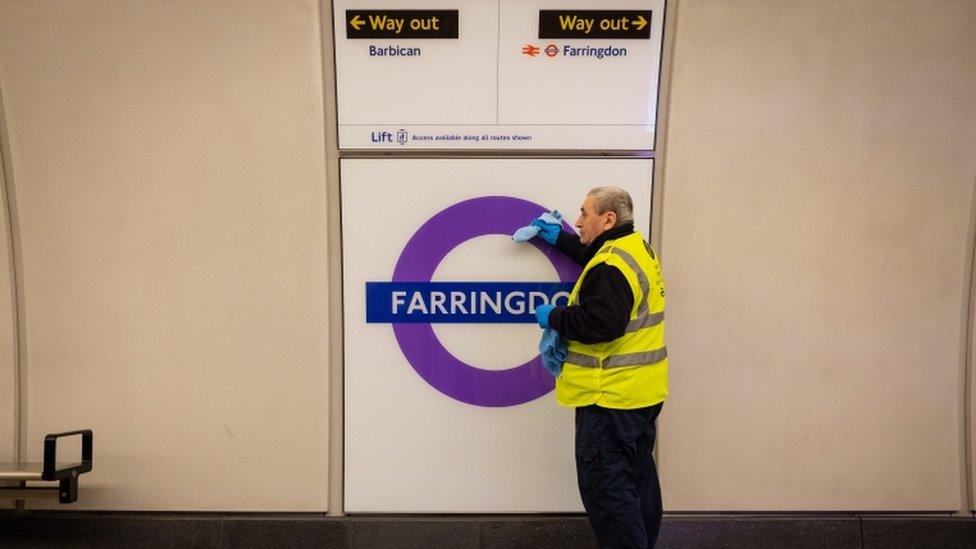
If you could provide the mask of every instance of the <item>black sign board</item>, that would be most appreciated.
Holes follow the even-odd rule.
[[[346,26],[346,38],[351,39],[374,39],[378,38],[407,39],[458,39],[459,10],[346,10],[345,18]]]
[[[539,38],[598,39],[612,38],[617,39],[650,39],[650,32],[652,11],[622,10],[539,10]]]

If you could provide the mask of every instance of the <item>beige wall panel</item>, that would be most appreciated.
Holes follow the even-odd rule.
[[[327,502],[327,341],[325,180],[320,30],[316,0],[120,2],[0,1],[0,68],[11,138],[23,243],[26,303],[29,453],[38,458],[44,432],[90,425],[95,431],[95,472],[83,480],[79,508],[124,509],[322,511]]]
[[[966,249],[976,161],[976,8],[972,1],[679,1],[665,173],[662,253],[669,284],[668,343],[672,367],[672,395],[663,415],[660,449],[667,510],[954,510],[962,507],[961,461],[963,303],[968,299]]]

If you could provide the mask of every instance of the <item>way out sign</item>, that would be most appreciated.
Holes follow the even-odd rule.
[[[385,38],[402,39],[458,39],[459,10],[346,10],[346,38],[351,39],[381,39]]]
[[[539,10],[539,38],[598,39],[612,38],[617,39],[650,39],[652,11],[648,10]]]

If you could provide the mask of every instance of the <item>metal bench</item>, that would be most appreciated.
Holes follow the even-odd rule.
[[[60,503],[71,503],[77,500],[78,492],[78,476],[92,470],[93,440],[92,430],[88,429],[47,435],[44,440],[43,463],[0,463],[0,481],[10,481],[17,482],[18,486],[0,487],[0,498],[20,500],[31,498],[50,497],[57,497]],[[57,463],[57,444],[59,439],[78,435],[82,437],[81,463]],[[27,482],[53,482],[58,482],[58,486],[28,486]]]

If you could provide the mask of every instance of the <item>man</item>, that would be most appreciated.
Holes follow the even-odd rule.
[[[667,352],[664,343],[664,286],[659,261],[641,234],[634,230],[632,199],[626,191],[615,187],[599,187],[588,192],[575,223],[579,237],[560,230],[559,225],[538,219],[532,223],[540,228],[539,236],[584,266],[566,307],[540,306],[535,312],[541,327],[555,329],[567,342],[567,357],[555,384],[558,403],[576,409],[576,457],[579,489],[584,506],[601,548],[653,548],[658,535],[662,513],[660,487],[652,452],[656,436],[655,421],[667,396]]]

